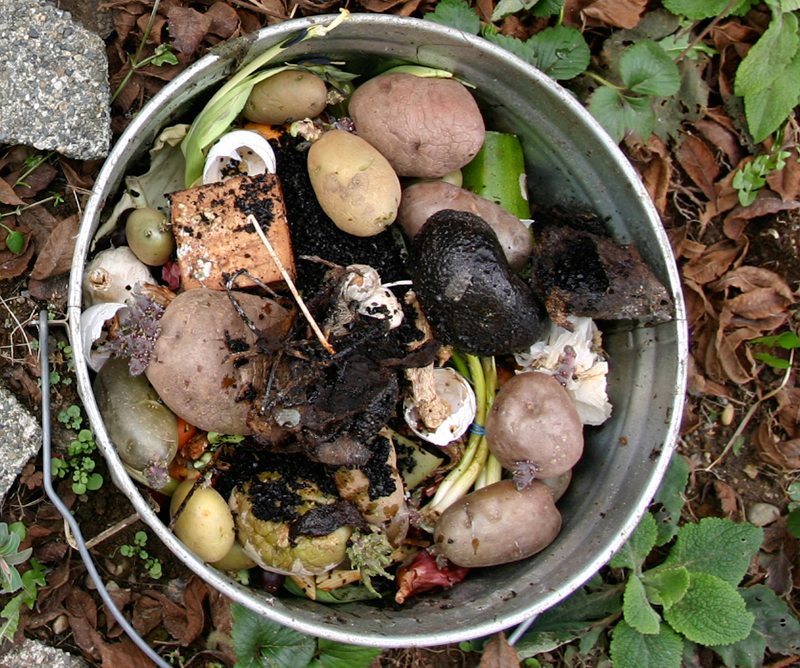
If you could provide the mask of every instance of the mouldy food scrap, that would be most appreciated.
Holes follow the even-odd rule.
[[[204,287],[219,290],[225,289],[226,277],[244,269],[254,278],[266,284],[282,281],[280,272],[253,225],[247,222],[248,215],[254,215],[290,276],[295,277],[294,262],[283,196],[279,180],[275,175],[264,175],[235,177],[223,182],[199,186],[174,193],[170,196],[172,221],[177,245],[177,256],[184,289]],[[236,279],[235,287],[241,288],[253,286],[254,282],[243,275]]]

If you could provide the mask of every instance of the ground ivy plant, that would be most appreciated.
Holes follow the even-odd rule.
[[[20,614],[25,606],[32,610],[38,597],[38,589],[46,584],[45,577],[45,570],[32,555],[31,547],[21,551],[19,547],[28,532],[22,522],[16,522],[10,525],[0,521],[0,601],[4,602],[0,615],[0,647],[6,640],[13,641],[19,625]],[[25,564],[29,567],[21,572],[17,567]]]
[[[764,584],[740,587],[751,559],[760,547],[764,532],[756,526],[720,518],[707,518],[677,528],[689,469],[682,458],[676,457],[651,509],[643,517],[635,532],[610,562],[610,568],[556,607],[542,614],[516,645],[522,659],[575,642],[582,654],[591,650],[604,634],[610,640],[608,648],[614,668],[678,668],[682,665],[696,665],[693,659],[697,645],[709,646],[726,664],[743,668],[760,668],[766,649],[779,654],[796,654],[800,649],[800,624],[791,614],[786,603]]]

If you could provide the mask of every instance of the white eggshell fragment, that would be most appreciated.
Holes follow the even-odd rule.
[[[240,176],[244,175],[255,176],[263,174],[274,174],[276,170],[276,160],[274,152],[268,141],[259,133],[248,130],[236,130],[225,135],[210,149],[206,159],[203,175],[203,185],[223,181],[234,176]]]
[[[97,373],[111,355],[107,352],[93,349],[93,346],[102,336],[105,323],[114,317],[119,310],[127,306],[122,303],[111,302],[113,303],[98,303],[81,312],[80,328],[85,358],[90,368]]]
[[[426,429],[413,402],[407,397],[404,412],[405,419],[412,431],[421,438],[438,446],[445,446],[463,436],[474,421],[477,408],[475,393],[467,380],[454,369],[448,367],[434,368],[435,389],[438,396],[451,406],[451,414],[433,432]]]

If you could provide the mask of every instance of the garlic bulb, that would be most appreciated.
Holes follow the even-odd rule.
[[[412,431],[421,438],[438,446],[445,446],[463,436],[472,424],[474,420],[477,408],[476,396],[468,381],[454,369],[447,367],[433,369],[434,388],[436,395],[450,405],[450,414],[435,430],[428,430],[421,420],[418,409],[409,396],[405,399],[404,417]]]
[[[85,269],[83,280],[83,297],[85,308],[98,303],[127,303],[131,301],[133,296],[133,291],[136,285],[156,284],[149,268],[136,257],[129,247],[123,246],[116,248],[107,249],[98,253]]]
[[[575,330],[571,332],[552,323],[544,339],[536,343],[527,351],[515,355],[516,362],[523,368],[518,372],[536,371],[555,376],[565,388],[572,399],[584,425],[601,425],[611,414],[612,408],[607,395],[607,383],[608,363],[600,353],[601,347],[600,332],[591,318],[569,316],[569,320]]]
[[[219,141],[211,147],[206,158],[203,174],[203,184],[216,183],[235,176],[269,174],[275,173],[276,167],[276,160],[274,152],[268,141],[258,133],[250,130],[235,130],[221,137]]]
[[[97,373],[110,356],[109,352],[93,349],[94,344],[102,337],[105,323],[114,317],[119,310],[126,307],[124,303],[107,302],[96,304],[88,308],[81,313],[80,324],[81,337],[83,344],[85,358],[90,368]]]

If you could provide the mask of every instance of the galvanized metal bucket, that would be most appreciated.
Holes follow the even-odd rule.
[[[68,310],[79,389],[97,439],[117,484],[153,531],[180,560],[212,586],[239,603],[289,627],[317,636],[349,643],[383,647],[432,646],[472,639],[514,626],[566,598],[601,568],[632,532],[656,491],[676,444],[685,390],[688,336],[679,278],[667,238],[640,180],[616,145],[573,97],[552,80],[508,52],[488,42],[429,21],[359,13],[326,36],[294,45],[286,56],[322,55],[346,62],[348,71],[359,71],[380,61],[415,63],[449,70],[475,86],[474,91],[490,129],[519,134],[524,149],[531,199],[543,204],[579,204],[605,218],[616,241],[634,244],[673,296],[676,311],[671,321],[651,327],[622,322],[604,330],[604,345],[610,356],[610,398],[614,406],[613,416],[604,426],[588,430],[586,454],[575,471],[572,485],[559,505],[564,519],[562,532],[549,548],[528,560],[493,568],[472,570],[467,579],[447,592],[417,597],[401,608],[382,602],[327,605],[297,598],[280,598],[249,589],[198,560],[168,530],[129,477],[108,436],[95,401],[79,335],[81,279],[93,235],[114,202],[125,173],[142,173],[141,161],[160,129],[179,120],[187,121],[241,60],[241,49],[205,56],[170,83],[138,114],[112,150],[99,175],[83,217],[72,268]],[[331,15],[289,21],[258,32],[246,50],[245,61],[310,25],[332,21]]]

